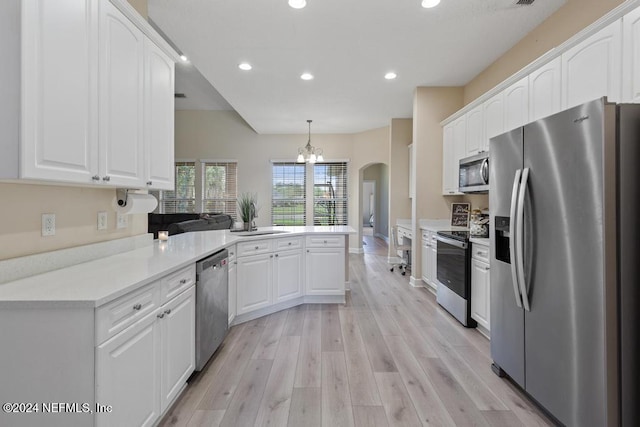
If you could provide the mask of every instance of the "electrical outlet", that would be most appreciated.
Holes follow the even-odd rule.
[[[51,236],[55,235],[55,214],[50,213],[52,214],[42,214],[42,236]]]
[[[108,227],[108,219],[107,212],[105,211],[100,211],[102,212],[98,212],[97,221],[97,229],[100,230],[106,230]]]
[[[127,228],[128,226],[128,215],[124,214],[122,214],[118,212],[117,215],[117,228],[120,229]]]

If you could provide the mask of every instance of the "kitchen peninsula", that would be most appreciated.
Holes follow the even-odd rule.
[[[237,260],[236,277],[229,281],[229,309],[238,315],[230,320],[235,324],[299,304],[344,302],[348,270],[347,236],[355,231],[349,226],[267,227],[259,230],[261,234],[244,236],[224,230],[187,233],[169,237],[168,242],[150,241],[143,247],[6,283],[0,285],[0,337],[3,347],[0,357],[0,375],[11,388],[0,388],[0,397],[3,402],[62,402],[79,404],[64,413],[1,413],[1,425],[88,425],[112,424],[123,416],[139,419],[142,424],[159,419],[185,387],[187,379],[193,370],[195,286],[195,262],[225,248],[229,250],[231,264]],[[297,260],[297,289],[280,290],[276,271],[280,259]],[[268,271],[273,274],[243,276],[244,269],[253,268],[242,260],[256,261],[263,257],[269,260]],[[257,286],[264,287],[266,300],[256,304],[252,295],[246,294]],[[96,404],[111,406],[113,411],[96,413]],[[291,270],[289,262],[283,269],[285,274]]]

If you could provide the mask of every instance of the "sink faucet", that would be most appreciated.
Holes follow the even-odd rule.
[[[257,216],[255,203],[251,201],[250,205],[249,214],[249,222],[250,226],[249,227],[249,231],[253,231],[258,229],[255,226],[255,219]]]

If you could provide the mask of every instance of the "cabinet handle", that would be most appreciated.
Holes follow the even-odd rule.
[[[449,191],[449,194],[453,194],[456,192],[453,191]]]
[[[486,271],[489,271],[490,269],[490,267],[484,267],[485,272]]]
[[[101,178],[97,175],[93,175],[91,179],[94,181],[99,181],[100,179]]]
[[[486,253],[481,251],[477,251],[477,255],[487,256],[486,255]]]
[[[258,250],[259,248],[259,246],[255,246],[255,250]]]
[[[236,265],[237,265],[237,261],[234,261],[233,264]]]
[[[104,176],[102,179],[102,180],[107,182],[110,181],[110,176]]]
[[[168,309],[164,311],[164,314],[168,315],[173,311],[170,309]]]
[[[309,253],[311,251],[307,249],[306,252]]]
[[[136,303],[133,307],[133,310],[137,310],[136,311],[141,309],[142,306],[139,302],[137,305]]]
[[[288,242],[288,245],[291,246],[292,244],[292,242]]]
[[[148,180],[146,184],[149,186],[151,186],[153,184],[151,180],[149,182]]]
[[[324,240],[324,244],[327,244],[327,240]]]
[[[230,252],[230,255],[234,255],[234,252]]]
[[[164,318],[165,314],[163,313],[161,313],[156,316],[161,319]]]
[[[270,258],[273,258],[273,255],[270,255]]]
[[[183,279],[185,278],[181,279],[179,283],[181,284],[185,284],[187,283],[187,279]]]
[[[276,254],[275,257],[278,257],[279,255],[280,254]]]

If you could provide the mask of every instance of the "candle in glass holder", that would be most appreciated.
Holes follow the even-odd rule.
[[[159,231],[158,234],[158,239],[161,241],[167,241],[168,239],[168,231]]]

